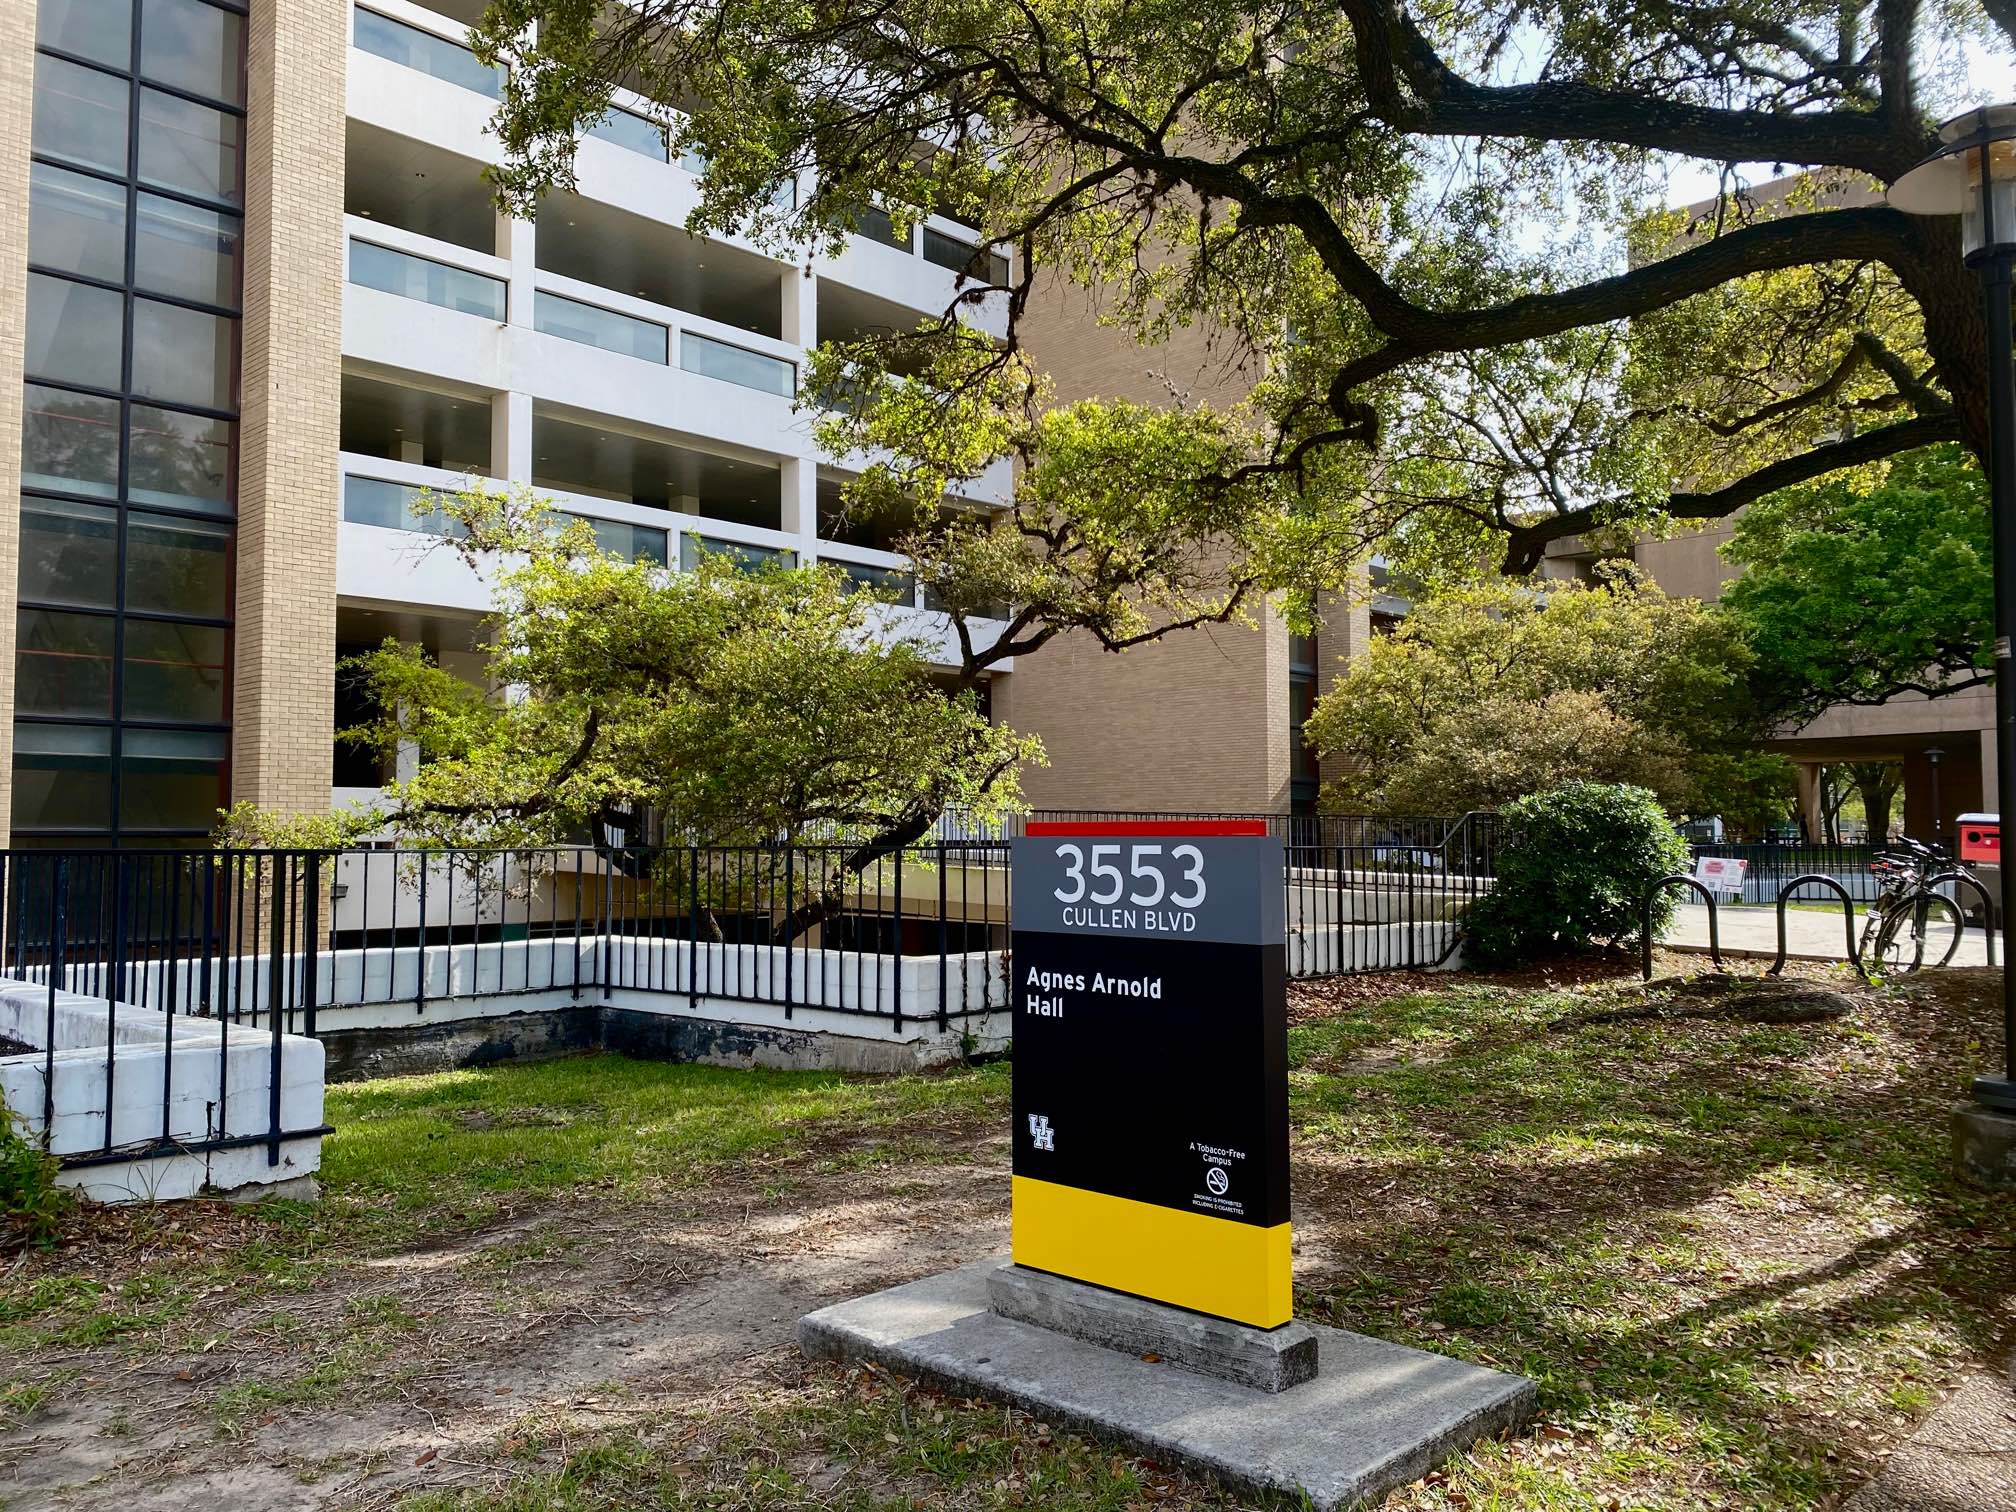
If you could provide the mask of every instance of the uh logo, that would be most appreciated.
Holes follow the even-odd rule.
[[[1054,1152],[1054,1132],[1048,1116],[1032,1114],[1027,1119],[1034,1148],[1038,1151]]]

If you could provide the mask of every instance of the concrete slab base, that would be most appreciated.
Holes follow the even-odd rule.
[[[1320,1364],[1315,1379],[1274,1394],[1105,1348],[992,1312],[988,1277],[1009,1263],[997,1257],[806,1315],[799,1323],[800,1346],[810,1355],[851,1363],[872,1361],[959,1391],[1006,1400],[1053,1421],[1213,1475],[1239,1490],[1300,1493],[1321,1512],[1363,1506],[1420,1477],[1453,1452],[1532,1415],[1537,1387],[1529,1380],[1348,1332],[1315,1326]]]
[[[1989,1187],[2016,1187],[2016,1115],[1974,1104],[1955,1107],[1952,1113],[1955,1167],[1962,1176]]]
[[[1316,1377],[1319,1349],[1314,1329],[1295,1321],[1273,1329],[1262,1329],[1204,1315],[1009,1263],[987,1273],[990,1309],[1002,1318],[1028,1323],[1129,1355],[1157,1354],[1164,1362],[1267,1392],[1278,1392]]]

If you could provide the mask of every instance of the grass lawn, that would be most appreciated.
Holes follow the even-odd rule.
[[[1002,1232],[1008,1068],[1000,1065],[894,1080],[726,1071],[597,1057],[334,1088],[322,1204],[90,1213],[57,1251],[24,1255],[0,1284],[0,1498],[31,1444],[80,1455],[73,1501],[102,1506],[262,1455],[317,1504],[472,1512],[511,1509],[1242,1506],[1205,1484],[987,1404],[942,1397],[899,1379],[801,1364],[789,1344],[793,1308],[926,1272]],[[1792,1024],[1685,1015],[1699,1004],[1625,979],[1360,979],[1297,992],[1291,1041],[1298,1311],[1311,1318],[1531,1374],[1542,1386],[1541,1426],[1459,1458],[1392,1503],[1405,1508],[1826,1507],[1869,1475],[1960,1372],[2007,1351],[2016,1319],[2016,1202],[1950,1180],[1946,1110],[1994,1051],[1995,977],[1950,971],[1852,998],[1845,1016]],[[613,1331],[626,1348],[578,1362],[578,1345]],[[747,1333],[715,1348],[728,1318]]]

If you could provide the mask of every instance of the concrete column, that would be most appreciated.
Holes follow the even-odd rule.
[[[531,395],[522,392],[508,391],[493,394],[491,413],[492,429],[491,476],[517,484],[528,484],[532,481],[534,464],[533,441],[533,409]]]
[[[529,327],[534,324],[534,301],[536,266],[536,227],[533,221],[517,219],[500,213],[496,217],[495,255],[510,263],[507,319],[511,324]]]
[[[817,463],[811,458],[784,459],[781,465],[781,530],[800,536],[802,553],[809,559],[817,555],[818,540],[817,497]]]
[[[780,331],[781,339],[794,343],[808,350],[817,344],[817,315],[818,279],[802,263],[786,270],[782,278],[782,305]]]
[[[242,389],[232,795],[292,814],[327,811],[332,783],[336,554],[339,514],[338,452],[343,274],[342,188],[344,173],[348,12],[323,0],[253,0],[249,33]]]
[[[782,469],[781,529],[800,536],[802,559],[814,559],[818,552],[817,485],[816,459],[808,458],[785,460]],[[818,279],[802,264],[787,269],[782,277],[781,338],[810,351],[817,343]]]
[[[1807,761],[1794,762],[1797,802],[1802,824],[1808,840],[1817,843],[1823,838],[1824,829],[1820,790],[1820,763]]]
[[[33,95],[35,0],[0,0],[0,32],[17,40],[0,51],[0,816],[10,816],[15,690],[23,376],[25,359],[27,231],[30,134]]]
[[[1992,723],[1979,732],[1979,743],[1981,776],[1978,793],[1979,800],[1976,812],[1997,813],[1999,809],[1998,776],[1998,732]]]

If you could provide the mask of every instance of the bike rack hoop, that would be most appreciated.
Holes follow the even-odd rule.
[[[1787,909],[1792,893],[1801,886],[1816,885],[1830,889],[1838,898],[1843,909],[1848,962],[1865,982],[1869,980],[1867,972],[1861,962],[1855,939],[1853,901],[1845,887],[1838,879],[1826,874],[1808,873],[1792,878],[1780,888],[1776,902],[1776,913],[1778,948],[1776,959],[1765,974],[1773,977],[1781,975],[1789,957]]]
[[[1676,885],[1689,887],[1707,904],[1709,916],[1710,954],[1712,963],[1719,969],[1724,967],[1719,948],[1718,904],[1713,892],[1691,875],[1684,873],[1673,873],[1658,879],[1647,889],[1642,901],[1641,924],[1641,979],[1648,982],[1652,979],[1653,933],[1651,919],[1654,902],[1662,892]]]

